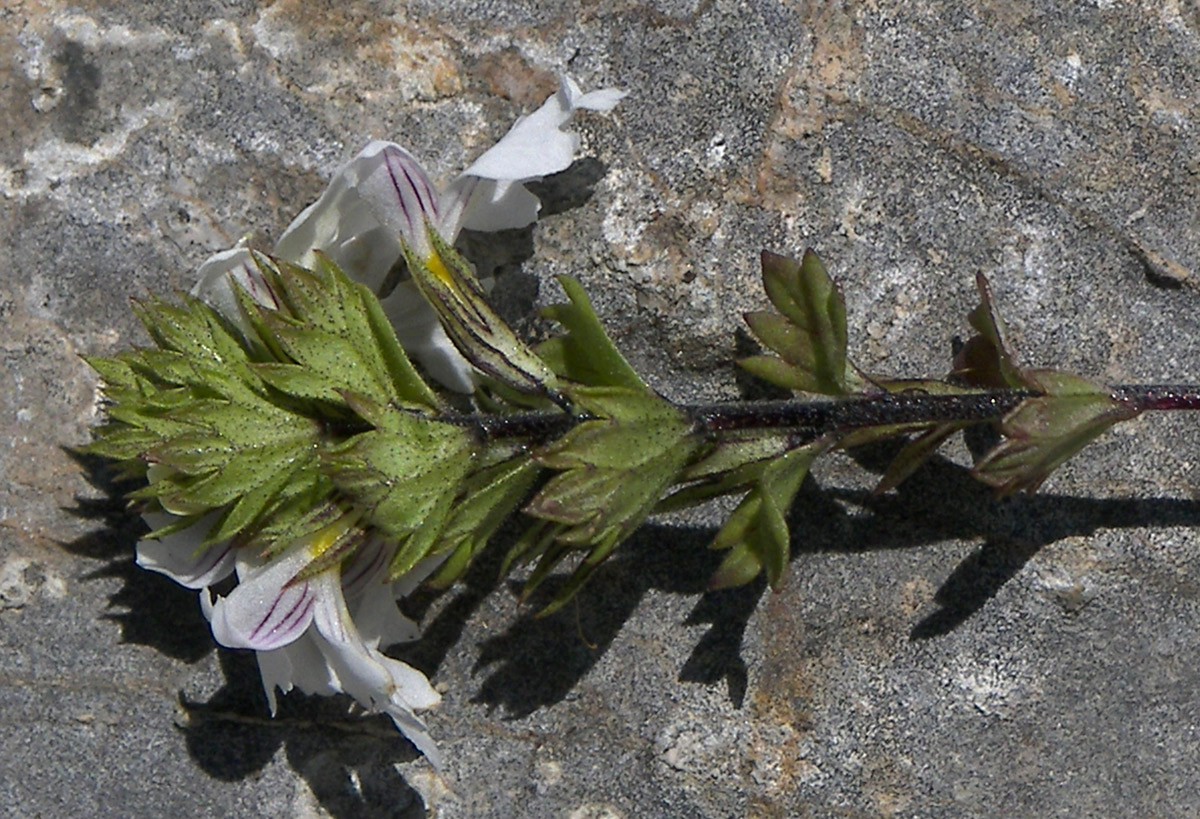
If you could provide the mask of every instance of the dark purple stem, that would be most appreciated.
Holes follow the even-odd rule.
[[[1112,388],[1112,394],[1115,399],[1132,404],[1139,411],[1200,410],[1200,386],[1186,385],[1127,385]]]
[[[823,435],[876,426],[964,422],[975,423],[999,420],[1023,401],[1038,394],[1021,390],[1001,390],[943,396],[921,392],[888,393],[863,397],[725,403],[681,406],[681,410],[694,420],[698,431],[711,435],[737,431],[770,430],[786,431],[802,440],[811,440]],[[534,445],[556,440],[580,422],[594,419],[591,415],[546,411],[500,415],[450,415],[444,420],[476,428],[481,440],[524,439]],[[1113,399],[1129,404],[1137,411],[1200,410],[1200,385],[1123,385],[1110,388]]]

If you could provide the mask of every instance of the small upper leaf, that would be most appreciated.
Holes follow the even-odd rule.
[[[749,371],[773,383],[790,389],[828,395],[845,395],[861,390],[862,383],[853,367],[848,367],[845,306],[840,291],[828,274],[816,253],[809,248],[801,261],[764,251],[762,255],[763,282],[768,296],[778,313],[752,312],[745,316],[751,330],[760,341],[779,355],[780,359],[767,356],[754,356],[739,363]]]
[[[598,319],[586,294],[579,282],[570,276],[559,276],[559,281],[569,299],[569,304],[553,304],[542,311],[542,315],[558,322],[568,331],[565,335],[555,337],[538,346],[537,352],[559,376],[590,386],[601,387],[619,387],[635,390],[649,389],[616,347]]]
[[[807,445],[798,447],[768,463],[749,491],[718,533],[710,548],[731,550],[710,581],[710,588],[715,589],[741,585],[751,580],[761,570],[765,570],[769,584],[777,590],[780,586],[790,554],[790,536],[785,516],[813,461],[831,446],[830,439],[820,439]]]
[[[977,273],[975,282],[982,302],[967,316],[969,322],[978,334],[970,338],[956,356],[952,375],[975,387],[999,389],[1008,388],[1021,388],[1029,386],[1022,372],[1016,365],[1006,342],[1004,325],[995,309],[989,284],[983,273]]]

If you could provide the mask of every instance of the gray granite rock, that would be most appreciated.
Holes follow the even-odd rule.
[[[31,3],[0,9],[0,237],[0,340],[7,382],[0,396],[0,805],[12,816],[637,816],[1191,815],[1200,812],[1200,498],[1200,428],[1194,418],[1144,418],[1108,435],[1031,497],[995,501],[966,475],[961,444],[886,497],[868,498],[875,462],[838,455],[821,463],[794,510],[795,558],[785,590],[705,593],[715,512],[651,523],[607,566],[576,608],[533,622],[486,558],[460,587],[415,601],[429,636],[400,654],[429,672],[446,697],[429,721],[449,760],[438,779],[384,720],[349,717],[345,702],[289,697],[270,720],[251,657],[215,649],[192,594],[131,564],[139,524],[123,513],[110,472],[71,455],[98,417],[96,382],[78,354],[113,352],[141,340],[127,298],[189,286],[196,263],[245,234],[264,247],[368,138],[396,138],[449,179],[571,71],[586,88],[620,84],[633,92],[612,115],[581,118],[585,160],[544,186],[545,217],[532,232],[467,241],[497,271],[502,309],[531,332],[534,307],[556,299],[555,273],[580,276],[632,361],[679,400],[737,396],[738,315],[765,303],[756,272],[758,250],[819,250],[846,290],[854,356],[867,368],[914,376],[944,372],[980,270],[989,276],[1024,362],[1067,366],[1110,382],[1200,380],[1200,16],[1193,2],[1063,4],[1031,0],[902,3],[530,2]]]

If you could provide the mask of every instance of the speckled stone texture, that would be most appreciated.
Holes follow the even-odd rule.
[[[1034,495],[997,502],[965,473],[968,449],[959,443],[890,496],[868,497],[879,459],[838,455],[821,462],[793,511],[795,557],[785,589],[705,593],[715,512],[649,524],[607,565],[576,606],[534,622],[488,558],[451,592],[412,601],[429,635],[399,654],[429,672],[446,697],[429,722],[449,761],[439,779],[384,720],[348,716],[347,702],[288,697],[270,720],[251,656],[215,650],[193,594],[132,565],[139,524],[123,513],[110,472],[70,454],[98,417],[96,381],[78,354],[113,352],[144,339],[128,307],[129,296],[188,287],[198,262],[244,235],[266,247],[343,162],[371,137],[400,140],[447,180],[554,89],[556,74],[569,70],[586,89],[617,84],[633,92],[613,114],[582,116],[583,160],[543,186],[545,218],[531,231],[465,238],[477,261],[497,272],[501,307],[525,332],[543,332],[533,313],[557,296],[553,274],[577,274],[630,358],[665,394],[684,401],[738,396],[739,313],[766,304],[757,279],[757,251],[817,248],[846,290],[853,355],[868,369],[912,376],[944,373],[980,270],[989,276],[1023,362],[1064,366],[1112,383],[1200,379],[1200,11],[1187,0],[833,2],[454,0],[419,2],[9,2],[0,9],[0,356],[0,748],[0,812],[13,816],[424,816],[457,817],[1194,815],[1200,812],[1200,418],[1146,417],[1108,434]]]

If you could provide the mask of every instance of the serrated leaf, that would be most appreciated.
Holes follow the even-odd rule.
[[[208,542],[218,542],[231,539],[249,527],[255,520],[259,518],[287,484],[297,484],[303,481],[315,482],[316,477],[313,465],[297,462],[292,469],[275,469],[256,487],[242,494],[229,508],[205,538]]]
[[[576,527],[559,535],[581,545],[605,538],[610,527],[628,532],[640,522],[701,446],[691,421],[677,408],[662,399],[638,390],[610,387],[572,389],[571,395],[581,406],[602,418],[581,423],[559,440],[535,454],[536,461],[549,468],[563,470],[548,482],[525,509],[530,514]]]
[[[212,509],[218,508],[234,501],[265,483],[273,480],[280,471],[290,472],[296,461],[307,454],[305,447],[298,447],[292,442],[284,441],[253,447],[243,448],[218,471],[181,483],[176,491],[158,495],[160,502],[186,506],[201,506]]]
[[[452,490],[442,493],[431,508],[426,512],[419,526],[403,539],[389,567],[388,580],[395,581],[402,577],[415,567],[417,563],[430,554],[439,538],[449,515],[456,495]]]
[[[86,364],[96,372],[105,383],[107,393],[114,389],[135,389],[141,378],[131,370],[128,364],[120,359],[86,355],[82,357]]]
[[[553,530],[542,530],[524,539],[522,549],[540,549],[541,557],[526,586],[526,594],[573,548],[589,551],[550,608],[557,608],[634,529],[641,524],[702,445],[691,420],[675,406],[645,391],[616,387],[570,387],[569,394],[583,409],[602,417],[578,425],[557,442],[541,450],[534,458],[544,466],[564,470],[550,479],[524,509],[528,514],[554,524]],[[551,540],[545,540],[545,531],[552,531]]]
[[[696,481],[677,490],[659,502],[655,509],[659,513],[675,511],[702,503],[722,495],[742,493],[762,476],[763,472],[772,460],[792,448],[787,439],[775,436],[742,440],[722,441],[712,452],[683,471],[680,476],[680,481]]]
[[[763,284],[769,298],[779,314],[752,313],[745,316],[751,329],[763,344],[777,352],[788,366],[786,370],[757,361],[751,371],[782,386],[819,394],[844,395],[852,391],[847,379],[847,341],[845,309],[841,295],[816,253],[809,249],[800,261],[764,251],[762,255]]]
[[[427,582],[434,588],[445,588],[462,574],[503,523],[528,494],[541,470],[533,461],[519,457],[479,472],[467,479],[457,505],[441,531],[440,541],[433,551],[438,552],[452,549],[450,557]]]
[[[340,402],[341,396],[340,390],[345,389],[345,384],[331,379],[328,375],[300,365],[271,362],[263,362],[252,365],[255,372],[263,381],[286,395],[305,400],[318,400],[334,403]]]
[[[712,591],[746,585],[762,572],[762,563],[756,551],[750,544],[742,542],[728,550],[721,563],[710,579],[708,589]]]
[[[749,582],[759,569],[765,569],[771,588],[779,589],[790,555],[790,536],[784,516],[794,499],[813,461],[833,444],[831,439],[822,439],[792,450],[768,463],[761,475],[718,532],[710,548],[735,550],[736,557],[727,557],[710,583],[710,588],[725,588],[733,584]],[[758,567],[753,574],[749,574],[751,567]]]
[[[907,442],[890,464],[873,491],[874,495],[889,491],[899,485],[928,460],[947,439],[955,433],[972,425],[968,423],[960,424],[941,424],[926,430]]]
[[[387,426],[353,436],[344,443],[328,448],[323,455],[323,467],[339,491],[358,507],[366,510],[366,520],[388,536],[398,540],[416,530],[447,496],[453,498],[473,461],[476,445],[471,432],[462,426],[441,422],[410,411],[395,409],[390,412]]]
[[[97,431],[98,437],[87,445],[80,447],[80,452],[121,461],[126,461],[137,457],[162,439],[149,430],[125,426],[103,428]]]
[[[625,391],[630,403],[609,407],[611,413],[602,419],[580,423],[560,439],[537,453],[538,462],[549,468],[563,470],[584,467],[621,470],[630,470],[651,459],[666,448],[676,446],[692,432],[693,423],[670,404],[655,397],[643,401],[643,394]],[[594,410],[601,406],[599,401],[588,405]]]
[[[449,545],[467,537],[481,543],[487,540],[528,492],[540,472],[540,466],[525,457],[517,457],[473,474],[463,484],[453,513],[442,532],[442,540]]]
[[[556,321],[566,329],[567,333],[549,340],[538,347],[537,352],[559,376],[587,385],[617,387],[633,390],[648,390],[648,388],[619,351],[600,322],[583,288],[577,280],[569,276],[559,276],[558,280],[569,299],[569,303],[552,305],[541,311],[543,316]]]
[[[184,474],[193,475],[212,472],[225,466],[234,456],[234,450],[229,441],[221,437],[198,431],[179,435],[146,450],[143,456],[150,462],[162,464]]]
[[[442,407],[442,401],[418,373],[403,349],[390,322],[387,318],[378,299],[364,287],[359,290],[359,300],[365,311],[368,324],[385,367],[391,378],[395,393],[400,401],[414,405],[421,405],[436,409]]]
[[[522,533],[508,550],[502,563],[499,572],[502,576],[507,574],[517,565],[523,564],[537,557],[545,552],[553,542],[556,534],[562,529],[561,525],[545,520],[534,520]]]
[[[272,329],[278,342],[289,359],[316,375],[341,384],[345,388],[369,396],[382,403],[388,402],[391,398],[390,382],[381,381],[377,372],[367,364],[356,347],[345,338],[315,328],[290,326],[276,322]]]

